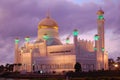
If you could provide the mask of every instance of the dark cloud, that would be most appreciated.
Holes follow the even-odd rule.
[[[119,12],[120,5],[119,3],[115,3],[110,0],[111,1],[104,1],[104,4],[100,4],[90,3],[82,4],[84,5],[75,4],[66,0],[52,0],[52,3],[51,0],[22,0],[24,1],[18,0],[7,0],[9,1],[4,0],[0,0],[0,36],[1,36],[0,40],[1,46],[0,45],[2,52],[3,50],[4,55],[2,54],[0,54],[1,55],[5,57],[6,55],[6,61],[12,58],[13,57],[14,45],[13,41],[16,36],[19,36],[22,40],[25,36],[29,35],[32,37],[36,37],[37,35],[37,28],[39,21],[45,17],[48,10],[49,9],[51,17],[55,19],[58,22],[60,35],[73,33],[72,32],[72,30],[76,28],[80,31],[80,34],[87,32],[94,29],[97,29],[97,25],[96,20],[97,16],[96,13],[99,8],[99,6],[103,6],[102,7],[105,12],[106,25],[105,23],[106,30],[107,29],[114,29],[116,34],[120,33],[119,28],[120,22],[120,10]],[[9,49],[5,47],[8,45],[11,47]],[[12,55],[13,56],[8,56],[9,54],[10,51]],[[0,57],[0,60],[2,60],[2,57]],[[6,42],[7,40],[7,44]],[[118,1],[120,2],[119,0]],[[4,42],[1,42],[2,41]]]

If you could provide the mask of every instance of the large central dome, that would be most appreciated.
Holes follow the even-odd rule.
[[[47,17],[41,20],[38,26],[39,29],[47,28],[58,29],[58,25],[56,21],[51,18],[52,17],[47,16]]]
[[[48,15],[48,16],[40,21],[38,27],[38,36],[37,43],[41,42],[41,41],[45,40],[48,42],[46,44],[50,46],[51,45],[61,45],[62,44],[59,39],[58,29],[58,25],[57,22]]]

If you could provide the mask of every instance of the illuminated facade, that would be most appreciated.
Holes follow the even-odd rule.
[[[18,67],[17,65],[15,68],[15,70],[20,71],[35,72],[39,71],[46,72],[53,72],[53,71],[57,72],[70,71],[74,71],[74,66],[76,62],[79,62],[81,64],[83,72],[84,71],[95,70],[108,69],[108,55],[106,51],[105,52],[104,41],[104,19],[103,14],[105,13],[101,10],[100,9],[97,13],[98,17],[97,21],[98,27],[98,32],[95,36],[95,41],[80,40],[80,38],[78,41],[78,31],[76,28],[73,32],[74,43],[73,44],[69,44],[69,36],[66,40],[66,44],[62,44],[62,43],[59,38],[58,28],[59,30],[59,28],[57,23],[49,16],[48,16],[42,20],[40,22],[38,26],[38,36],[35,42],[30,42],[30,38],[28,37],[25,38],[25,42],[24,46],[19,46],[19,40],[17,37],[15,40],[15,64],[22,64],[22,65]]]

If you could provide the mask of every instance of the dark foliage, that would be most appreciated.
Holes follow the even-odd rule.
[[[76,63],[74,67],[75,71],[76,72],[81,72],[82,71],[81,66],[81,64],[77,62]]]

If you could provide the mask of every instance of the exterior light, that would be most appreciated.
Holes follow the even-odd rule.
[[[69,38],[66,38],[66,44],[69,44],[70,42]]]
[[[97,48],[94,47],[94,51],[97,51]]]
[[[28,35],[25,39],[26,42],[29,42],[30,41],[30,37]]]
[[[74,36],[78,36],[78,30],[76,28],[73,32],[73,34]]]
[[[43,38],[44,40],[48,40],[49,38],[50,37],[46,34],[44,34]]]
[[[43,72],[41,69],[40,71],[41,75]]]
[[[97,35],[95,35],[94,39],[97,40],[99,40],[99,36]]]
[[[118,64],[116,64],[113,66],[117,68],[118,66]]]
[[[21,54],[22,53],[25,51],[21,50]]]
[[[18,44],[19,42],[19,38],[16,38],[15,40],[15,44]]]
[[[103,15],[99,15],[98,18],[100,20],[104,19]]]
[[[102,49],[103,53],[105,50],[103,47]]]

